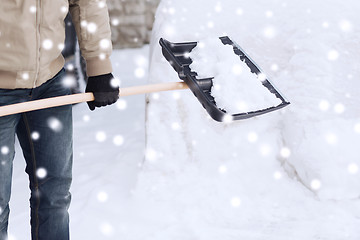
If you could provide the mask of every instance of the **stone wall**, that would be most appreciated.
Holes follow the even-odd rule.
[[[151,32],[154,20],[155,12],[160,0],[107,0],[109,10],[110,18],[112,29],[112,39],[114,48],[120,48],[139,47],[144,44],[149,43]]]

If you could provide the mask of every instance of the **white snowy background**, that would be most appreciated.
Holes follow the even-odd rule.
[[[252,119],[230,123],[218,123],[209,118],[201,105],[189,90],[151,94],[147,97],[149,104],[145,105],[145,95],[122,98],[116,105],[90,112],[84,103],[74,106],[74,177],[72,190],[73,198],[71,209],[71,239],[181,240],[283,239],[314,240],[360,239],[360,172],[360,114],[358,110],[360,79],[360,51],[359,2],[354,0],[303,1],[277,0],[244,1],[240,0],[217,1],[163,0],[158,8],[151,46],[143,49],[115,51],[112,57],[116,76],[121,79],[121,87],[159,82],[178,81],[177,75],[162,56],[158,42],[160,36],[174,42],[191,41],[228,35],[253,58],[292,104],[285,109]],[[30,239],[27,179],[19,146],[15,162],[10,224],[11,239]]]

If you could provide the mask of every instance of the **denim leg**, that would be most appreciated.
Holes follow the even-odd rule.
[[[65,240],[69,239],[69,217],[68,210],[71,198],[70,188],[72,177],[72,105],[51,108],[25,113],[23,113],[17,128],[17,135],[22,148],[26,163],[26,172],[29,176],[31,195],[30,199],[31,215],[31,232],[33,240]],[[59,79],[53,79],[33,91],[33,98],[38,99],[70,94],[69,89],[62,86]]]
[[[5,240],[7,236],[8,219],[10,210],[9,205],[11,190],[11,185],[13,164],[13,160],[15,152],[14,148],[15,134],[15,125],[19,118],[18,114],[17,116],[5,117],[0,118],[0,240]]]
[[[14,115],[0,117],[0,240],[4,240],[7,239],[7,233],[9,213],[10,212],[9,205],[11,189],[13,162],[15,152],[14,148],[16,127],[18,124],[20,117],[19,113]],[[16,90],[0,89],[0,106],[26,101],[29,97],[30,90]]]

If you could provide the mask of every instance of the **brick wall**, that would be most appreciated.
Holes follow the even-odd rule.
[[[110,18],[112,29],[112,40],[115,48],[139,47],[146,43],[148,43],[150,39],[151,31],[154,20],[155,12],[160,0],[107,0],[109,10]]]

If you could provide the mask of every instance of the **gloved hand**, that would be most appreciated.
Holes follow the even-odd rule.
[[[96,76],[89,77],[85,91],[86,92],[91,92],[94,94],[95,100],[87,103],[89,107],[92,111],[96,108],[94,107],[99,107],[109,105],[114,103],[118,100],[119,96],[119,87],[116,81],[111,73],[107,74]]]

